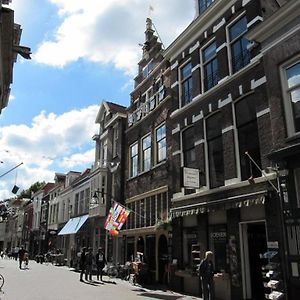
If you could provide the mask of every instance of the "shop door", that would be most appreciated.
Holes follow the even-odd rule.
[[[263,282],[262,271],[262,267],[265,263],[264,259],[261,259],[261,255],[267,251],[267,245],[266,228],[264,222],[251,222],[242,224],[242,243],[241,247],[242,251],[243,284],[244,290],[244,299],[261,300],[265,299],[264,287]]]
[[[159,282],[162,283],[166,284],[167,282],[167,280],[166,275],[167,275],[166,271],[166,267],[168,263],[168,250],[167,237],[166,239],[165,235],[161,235],[159,239],[158,250],[159,266]]]

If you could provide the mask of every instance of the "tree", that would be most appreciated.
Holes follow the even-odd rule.
[[[29,187],[29,189],[23,190],[22,191],[20,194],[20,197],[25,198],[31,198],[32,193],[34,193],[41,189],[46,185],[45,181],[41,182],[37,181],[39,182],[36,182]]]

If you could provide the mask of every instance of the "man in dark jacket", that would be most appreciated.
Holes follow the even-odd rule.
[[[22,263],[24,260],[24,256],[26,252],[26,251],[23,247],[22,245],[18,253],[19,259],[19,266],[20,270],[22,267]]]
[[[200,274],[202,284],[203,300],[213,300],[215,299],[214,278],[214,267],[212,259],[213,259],[213,254],[210,250],[205,253],[205,259],[202,260],[199,267],[199,276]]]
[[[99,280],[99,276],[100,274],[100,279],[102,282],[102,276],[103,272],[102,268],[103,269],[106,263],[106,260],[105,255],[101,246],[98,250],[98,251],[95,258],[96,259],[97,271],[97,280]]]
[[[93,250],[90,246],[90,248],[88,248],[88,253],[86,255],[86,267],[85,280],[90,280],[91,282],[92,278],[92,270],[94,258],[93,254]]]
[[[81,269],[80,276],[80,281],[83,282],[83,274],[85,273],[86,267],[86,247],[83,247],[80,255],[80,271]]]

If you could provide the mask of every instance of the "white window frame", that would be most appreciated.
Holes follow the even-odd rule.
[[[297,85],[291,88],[288,88],[288,81],[286,71],[289,68],[299,63],[300,65],[300,55],[298,55],[280,66],[280,73],[281,77],[282,89],[284,103],[285,117],[287,129],[287,133],[288,137],[299,135],[300,135],[300,131],[298,132],[295,131],[294,121],[292,107],[291,103],[290,96],[289,97],[290,92],[298,88],[300,88],[300,84]]]
[[[181,91],[183,91],[182,87],[183,81],[182,74],[181,76],[182,70],[187,64],[191,64],[191,60],[190,57],[187,61],[178,68],[179,87],[179,95],[180,103],[179,107],[181,108],[187,105],[188,104],[187,102],[184,106],[183,103],[183,96],[182,98],[183,92]],[[190,77],[192,78],[192,67],[191,69],[191,73]],[[189,78],[188,79],[184,79],[184,81],[188,80]],[[192,98],[191,101],[189,103],[193,102],[192,101]]]
[[[151,133],[148,133],[148,134],[142,137],[141,142],[141,168],[143,172],[146,172],[150,170],[152,166],[152,138]],[[149,169],[145,169],[145,150],[147,150],[150,149],[150,164]],[[144,149],[143,145],[143,141],[147,138],[149,138],[150,136],[150,147]]]
[[[136,177],[139,173],[139,148],[138,141],[135,142],[129,146],[129,178],[131,178]],[[134,171],[133,173],[132,164],[132,160],[133,156],[132,155],[132,151],[133,147],[134,147],[137,146],[137,154],[133,157],[137,156],[137,163],[136,174],[133,175]]]
[[[165,140],[167,136],[167,130],[166,123],[161,123],[160,125],[155,128],[155,158],[156,164],[157,164],[161,163],[167,159],[167,141],[166,144],[166,154],[164,158],[160,160],[159,159],[158,150],[159,150],[158,146],[158,142],[162,140],[162,139],[158,141],[157,138],[157,130],[164,126],[165,126]]]

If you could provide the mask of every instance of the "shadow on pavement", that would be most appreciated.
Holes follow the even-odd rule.
[[[167,295],[159,294],[148,292],[143,292],[139,295],[145,297],[158,299],[169,300],[174,300],[182,298],[182,296],[174,295]]]

